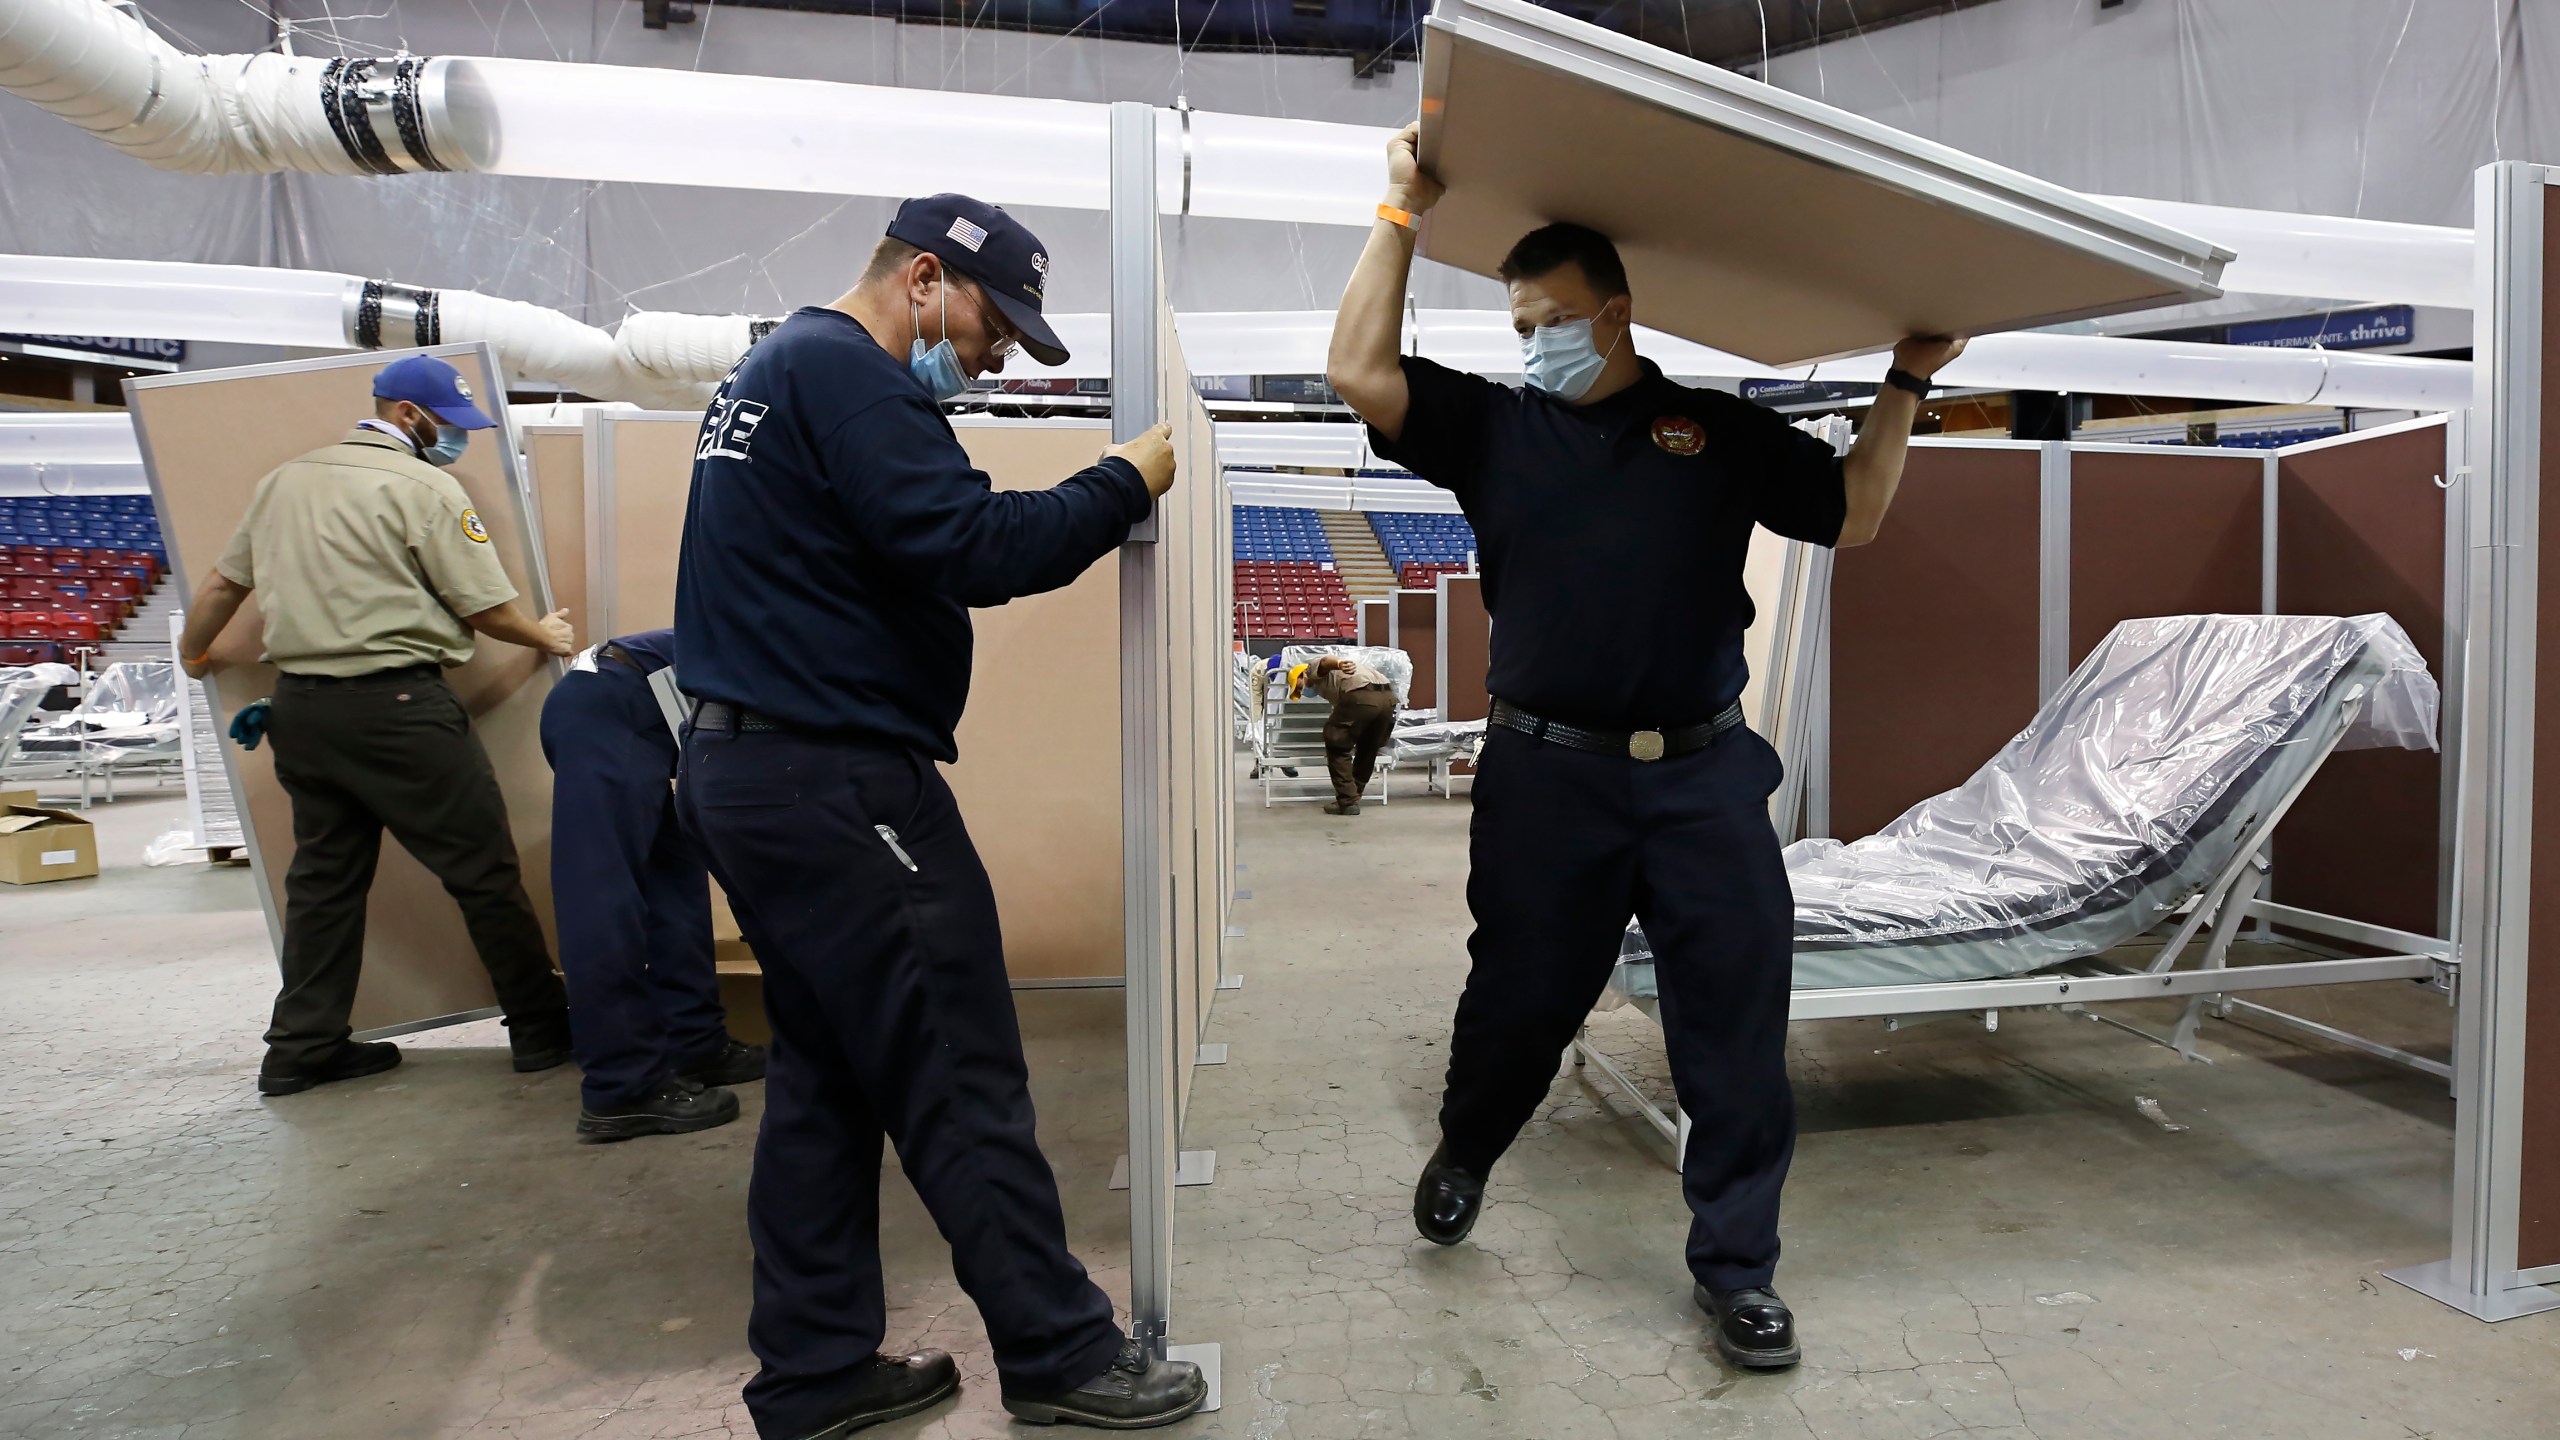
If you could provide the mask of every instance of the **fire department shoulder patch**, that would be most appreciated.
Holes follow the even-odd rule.
[[[1654,421],[1651,430],[1652,439],[1659,448],[1674,455],[1692,456],[1702,452],[1704,441],[1703,429],[1695,420],[1682,416],[1665,416]]]
[[[475,509],[466,508],[461,517],[461,525],[466,537],[475,542],[484,544],[489,543],[489,536]]]

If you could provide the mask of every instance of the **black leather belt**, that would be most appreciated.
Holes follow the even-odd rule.
[[[1676,728],[1627,732],[1585,730],[1532,715],[1497,697],[1492,704],[1490,723],[1567,748],[1621,756],[1648,762],[1699,750],[1712,743],[1720,734],[1743,724],[1743,710],[1738,700],[1707,721]]]
[[[617,643],[607,642],[598,647],[598,658],[646,674],[648,669],[638,657]]]
[[[693,728],[708,731],[765,733],[786,731],[789,727],[722,702],[706,700],[699,702],[693,717]]]
[[[278,678],[279,688],[328,688],[356,685],[389,685],[403,683],[421,683],[442,678],[442,668],[434,664],[422,664],[373,671],[358,675],[344,676],[282,672]]]

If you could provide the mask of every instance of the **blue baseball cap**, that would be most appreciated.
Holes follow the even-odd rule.
[[[377,373],[372,392],[377,399],[409,402],[429,411],[442,420],[466,431],[494,428],[495,422],[475,404],[469,385],[455,367],[431,355],[412,355],[390,363]]]
[[[978,283],[1006,317],[1033,358],[1046,365],[1064,364],[1069,354],[1042,313],[1049,258],[1037,237],[1000,207],[964,195],[945,193],[903,201],[886,234],[930,254]]]

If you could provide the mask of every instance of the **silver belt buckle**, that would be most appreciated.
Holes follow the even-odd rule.
[[[1628,743],[1628,754],[1632,759],[1642,762],[1650,762],[1660,760],[1665,752],[1665,741],[1661,732],[1653,730],[1640,730],[1630,735]]]

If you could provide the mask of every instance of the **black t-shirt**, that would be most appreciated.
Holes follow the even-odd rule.
[[[1732,395],[1677,386],[1647,360],[1639,383],[1598,403],[1578,406],[1409,356],[1401,361],[1411,400],[1400,440],[1370,430],[1374,451],[1455,494],[1476,533],[1492,632],[1489,690],[1536,715],[1584,727],[1626,730],[1684,725],[1711,718],[1741,694],[1746,676],[1741,640],[1754,614],[1744,583],[1744,559],[1755,522],[1782,536],[1827,546],[1836,543],[1847,512],[1843,466],[1830,447],[1771,412]]]
[[[720,386],[699,434],[676,593],[676,662],[683,690],[810,731],[867,735],[950,761],[970,680],[973,637],[966,610],[1063,587],[1122,541],[1152,503],[1134,465],[1107,459],[1044,490],[997,492],[971,461],[926,390],[851,317],[828,308],[801,309],[754,346]]]

